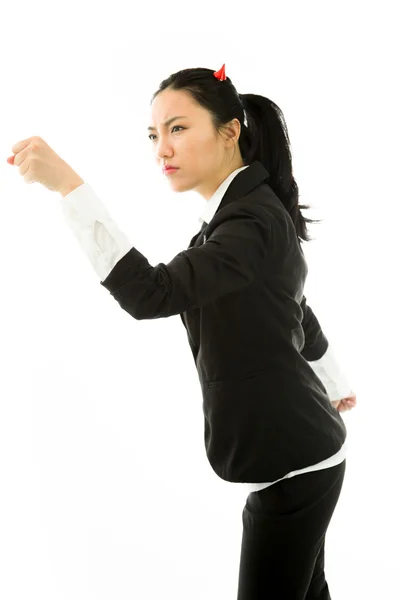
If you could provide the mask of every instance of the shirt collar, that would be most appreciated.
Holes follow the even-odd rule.
[[[209,223],[215,214],[225,193],[231,182],[239,172],[247,168],[250,165],[246,165],[233,171],[220,185],[211,198],[207,201],[201,216],[199,218],[200,223],[203,224],[203,222]]]

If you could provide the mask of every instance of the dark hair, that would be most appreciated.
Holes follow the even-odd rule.
[[[292,172],[292,161],[289,137],[283,113],[273,101],[264,96],[252,94],[238,94],[229,77],[222,81],[213,76],[214,70],[203,68],[193,68],[178,71],[162,81],[152,98],[151,103],[158,94],[168,88],[187,91],[197,103],[210,112],[215,127],[218,132],[230,121],[237,117],[241,125],[241,132],[238,142],[243,161],[247,165],[256,160],[260,161],[270,174],[268,183],[287,210],[294,224],[298,237],[305,241],[311,241],[306,224],[320,221],[306,218],[301,213],[301,209],[309,209],[310,205],[300,205],[298,187]]]

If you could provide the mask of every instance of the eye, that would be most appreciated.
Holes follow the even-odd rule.
[[[173,126],[171,131],[172,131],[177,127],[181,129],[185,129],[185,127],[180,126],[176,125],[174,126]],[[153,136],[156,134],[151,134],[148,136],[151,141],[154,141],[151,136]]]

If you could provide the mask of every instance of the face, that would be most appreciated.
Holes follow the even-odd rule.
[[[233,127],[226,128],[226,132],[219,136],[212,123],[211,116],[207,110],[197,104],[191,96],[185,91],[167,89],[157,95],[152,104],[150,124],[151,128],[148,133],[151,147],[161,176],[166,178],[171,188],[178,192],[193,190],[201,194],[205,199],[209,199],[225,178],[234,170],[244,165],[239,150],[235,146],[240,133],[240,123],[236,118],[233,122]],[[164,164],[178,167],[178,170],[169,174],[163,174],[161,170]],[[167,125],[163,122],[176,116],[180,117]]]

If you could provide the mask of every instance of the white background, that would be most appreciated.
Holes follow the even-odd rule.
[[[304,215],[324,221],[309,228],[315,241],[303,245],[310,268],[305,293],[356,393],[358,406],[343,415],[348,431],[349,450],[345,483],[326,537],[326,575],[333,600],[397,598],[399,517],[398,467],[399,367],[398,238],[399,196],[398,173],[399,97],[397,93],[399,44],[394,2],[279,2],[212,4],[155,3],[21,2],[3,7],[0,28],[1,103],[0,120],[1,285],[0,470],[0,597],[5,600],[112,600],[167,598],[191,600],[236,600],[243,513],[247,492],[218,478],[207,461],[204,445],[201,389],[181,318],[138,321],[131,318],[104,288],[61,214],[59,194],[24,181],[17,168],[5,162],[16,142],[38,134],[92,186],[118,225],[152,264],[166,263],[186,247],[196,231],[204,200],[191,192],[175,195],[154,166],[146,127],[150,124],[150,98],[162,80],[177,70],[192,67],[220,68],[223,63],[239,93],[258,93],[273,99],[284,112],[292,145],[294,173],[300,190],[300,202],[312,206]]]

